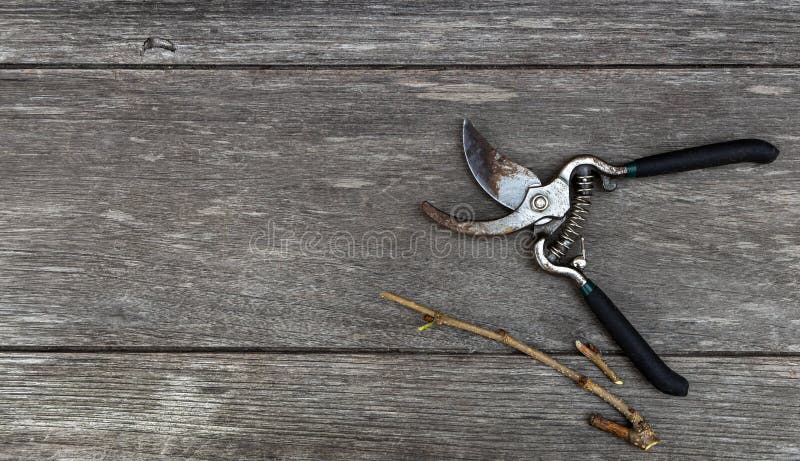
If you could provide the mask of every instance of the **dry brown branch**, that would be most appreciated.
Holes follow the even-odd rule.
[[[593,343],[588,343],[584,344],[581,340],[576,339],[575,344],[577,349],[602,371],[614,384],[621,385],[623,382],[604,360],[600,352]]]
[[[582,374],[562,364],[548,354],[524,344],[501,329],[494,331],[451,317],[390,292],[380,292],[381,296],[423,314],[426,322],[433,322],[438,325],[447,325],[467,331],[502,343],[518,350],[541,362],[574,381],[578,386],[598,396],[618,411],[631,423],[631,427],[626,427],[594,414],[589,421],[591,425],[626,440],[630,443],[644,450],[649,449],[660,441],[655,435],[650,426],[638,411],[628,405],[619,397]]]

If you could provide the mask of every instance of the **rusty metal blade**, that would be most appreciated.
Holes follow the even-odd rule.
[[[498,202],[510,209],[517,209],[524,198],[529,187],[541,186],[541,182],[535,174],[498,153],[476,129],[468,119],[464,119],[463,126],[463,143],[465,155],[470,169],[474,177],[484,190],[488,194]]]
[[[521,207],[505,217],[493,220],[481,221],[460,221],[456,218],[436,208],[428,202],[422,202],[421,207],[422,211],[438,224],[448,229],[461,233],[474,236],[486,236],[503,235],[518,231],[536,222],[543,219],[541,215],[534,212],[528,207]]]

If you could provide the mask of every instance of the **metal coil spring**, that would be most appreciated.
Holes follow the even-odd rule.
[[[593,174],[590,173],[586,175],[579,175],[575,176],[574,180],[576,187],[574,200],[567,214],[564,224],[556,241],[548,247],[550,254],[556,261],[561,259],[567,254],[574,243],[581,238],[580,228],[582,229],[581,223],[586,220],[585,215],[588,213],[594,186]]]

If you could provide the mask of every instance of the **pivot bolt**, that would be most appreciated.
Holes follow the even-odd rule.
[[[531,204],[534,209],[538,211],[544,210],[548,207],[549,203],[547,198],[543,195],[535,195],[531,200]]]

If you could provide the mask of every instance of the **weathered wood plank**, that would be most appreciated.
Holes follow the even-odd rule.
[[[536,270],[527,255],[513,250],[518,238],[479,241],[457,238],[433,228],[416,206],[425,198],[445,207],[468,203],[480,217],[503,213],[473,184],[460,153],[460,116],[467,114],[499,149],[548,178],[571,155],[594,152],[616,162],[671,149],[741,137],[762,137],[779,145],[784,154],[768,167],[747,165],[625,182],[618,191],[596,197],[587,234],[589,272],[659,351],[800,351],[796,308],[800,300],[794,273],[800,267],[798,134],[796,109],[800,106],[800,70],[736,70],[456,71],[109,71],[8,70],[1,73],[0,212],[0,344],[8,346],[118,346],[423,349],[500,351],[503,347],[447,329],[418,336],[411,315],[377,297],[386,288],[479,323],[507,327],[521,338],[551,350],[570,350],[572,338],[581,333],[613,349],[569,282]]]
[[[588,426],[586,419],[595,412],[614,417],[614,409],[524,356],[352,355],[326,354],[273,355],[121,354],[3,354],[0,358],[0,436],[6,456],[17,458],[147,459],[154,458],[183,459],[346,458],[377,459],[641,459],[641,451]],[[617,356],[609,359],[625,376],[626,385],[614,389],[644,413],[664,442],[648,452],[648,459],[747,459],[793,459],[800,455],[800,427],[795,423],[800,412],[800,361],[795,358],[675,358],[695,386],[686,398],[668,397],[645,385]],[[601,380],[601,375],[584,359],[570,358],[566,360]]]
[[[62,2],[7,0],[0,4],[0,63],[227,64],[703,64],[737,63],[758,64],[796,64],[800,55],[800,5],[795,2],[742,2],[700,1],[652,2],[644,0],[590,4],[578,1],[414,2],[288,2],[226,1],[204,2],[178,1],[156,2],[92,1],[71,0]],[[141,54],[143,41],[152,35],[172,39],[177,51],[151,50]]]

